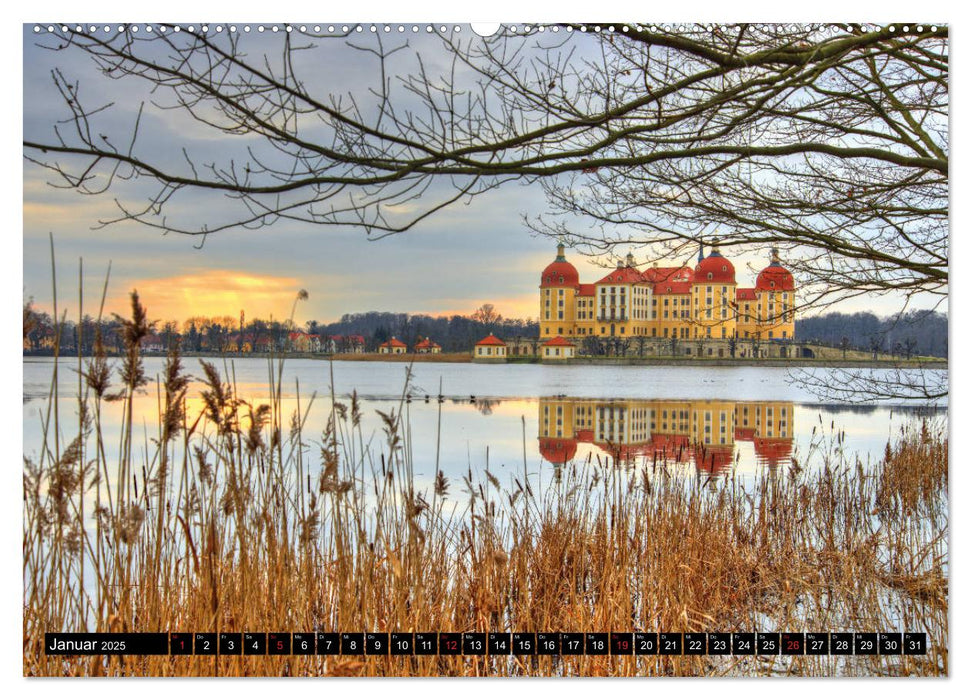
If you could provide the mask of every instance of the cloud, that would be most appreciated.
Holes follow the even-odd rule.
[[[243,309],[249,319],[257,317],[282,319],[288,317],[301,284],[297,278],[256,274],[248,271],[213,269],[166,277],[150,278],[137,282],[137,290],[152,319],[183,319],[194,316],[213,316],[234,315]],[[116,296],[109,301],[108,307],[116,309],[127,308],[127,291],[125,296]]]

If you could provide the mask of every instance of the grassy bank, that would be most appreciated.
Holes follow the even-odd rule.
[[[818,468],[769,472],[751,482],[686,474],[665,464],[569,464],[555,469],[552,486],[542,491],[522,473],[468,472],[459,483],[439,471],[432,483],[417,482],[401,409],[384,414],[383,444],[367,446],[358,401],[328,400],[331,418],[323,435],[305,434],[308,405],[284,416],[279,398],[283,359],[269,364],[272,402],[257,406],[235,392],[230,375],[205,361],[201,365],[203,411],[186,412],[186,373],[177,354],[170,355],[158,397],[161,418],[148,437],[131,421],[131,398],[145,384],[136,343],[145,319],[136,312],[129,328],[131,351],[122,362],[122,385],[109,386],[105,359],[79,360],[83,381],[76,399],[82,427],[78,435],[61,440],[53,389],[38,460],[24,459],[24,675],[404,675],[940,675],[948,672],[948,523],[947,438],[942,428],[919,423],[889,444],[881,464],[867,466],[844,454],[838,432]],[[929,655],[921,657],[534,657],[47,657],[42,649],[44,631],[155,631],[923,631],[929,634]],[[100,424],[101,408],[107,400],[124,402],[127,418],[119,444],[106,444]]]
[[[844,359],[839,350],[832,350],[812,358],[756,358],[671,355],[636,357],[581,356],[568,360],[560,360],[550,364],[577,365],[694,366],[707,367],[782,367],[872,369],[948,369],[948,359],[924,357],[907,359],[883,356],[874,361],[868,353],[852,352]],[[434,354],[415,354],[347,353],[329,354],[287,351],[286,359],[316,360],[350,362],[443,363],[468,363],[473,362],[471,352],[454,352]],[[240,358],[277,359],[281,353],[250,352],[244,353],[195,352],[186,353],[186,357],[228,360]],[[542,362],[539,357],[523,357],[509,356],[505,362],[509,364],[529,364]],[[51,353],[29,353],[23,357],[50,357]],[[143,353],[147,357],[164,357],[164,353]]]

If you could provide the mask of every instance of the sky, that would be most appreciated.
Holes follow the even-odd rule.
[[[83,260],[83,312],[95,315],[110,262],[111,270],[105,303],[107,312],[125,312],[129,290],[137,289],[152,319],[181,321],[196,315],[288,318],[298,290],[306,289],[310,298],[298,305],[295,320],[335,321],[343,314],[373,310],[437,315],[470,312],[489,302],[505,317],[537,317],[539,273],[555,254],[555,241],[530,233],[522,220],[548,211],[541,188],[514,183],[445,209],[404,233],[370,242],[362,229],[283,222],[256,231],[237,229],[208,236],[200,248],[200,238],[170,234],[129,222],[100,227],[98,222],[118,216],[115,197],[127,202],[140,202],[138,183],[122,182],[101,196],[85,196],[51,185],[51,174],[24,160],[23,169],[23,294],[48,311],[53,300],[50,237],[54,240],[58,303],[73,318],[77,318],[79,266]],[[79,85],[89,104],[114,103],[105,125],[126,133],[141,102],[152,98],[133,81],[112,81],[101,77],[90,59],[80,52],[64,53],[40,49],[31,25],[24,25],[24,138],[50,139],[54,122],[67,112],[52,83],[51,70],[58,69]],[[184,143],[199,157],[223,158],[240,143],[214,135],[189,119],[146,103],[139,151],[173,164],[181,155],[171,144]],[[315,91],[321,94],[365,94],[361,86],[374,82],[374,57],[350,49],[341,41],[327,40],[303,57]],[[189,219],[232,211],[232,202],[218,194],[193,194],[179,201],[173,212]],[[751,286],[765,261],[739,250],[722,250],[737,265],[739,286]],[[409,37],[431,71],[446,69],[442,48],[432,37]],[[588,259],[572,251],[567,258],[577,266],[583,283],[602,278],[609,260]],[[900,307],[892,296],[848,302],[841,310],[889,313]],[[254,52],[262,39],[251,39]]]

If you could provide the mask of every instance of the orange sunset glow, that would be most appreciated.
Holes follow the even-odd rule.
[[[251,272],[225,270],[204,270],[176,276],[140,280],[133,283],[145,304],[151,319],[180,320],[195,316],[236,316],[243,309],[249,317],[275,318],[281,319],[289,316],[297,293],[302,288],[298,278],[255,274]],[[127,292],[114,296],[106,303],[109,309],[120,311],[128,308]]]

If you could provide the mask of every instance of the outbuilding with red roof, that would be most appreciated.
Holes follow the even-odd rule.
[[[576,345],[572,342],[560,336],[557,336],[542,343],[541,355],[542,361],[562,361],[571,359],[575,357]]]
[[[415,352],[419,354],[437,354],[441,352],[441,346],[428,338],[424,338],[415,344]]]
[[[394,337],[389,340],[379,345],[378,350],[379,354],[403,354],[407,353],[407,345],[401,341]]]
[[[492,334],[489,335],[477,342],[473,350],[473,360],[487,362],[505,361],[507,356],[507,347],[506,343]]]

